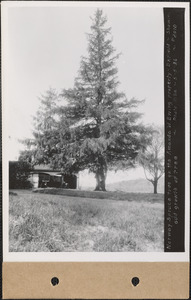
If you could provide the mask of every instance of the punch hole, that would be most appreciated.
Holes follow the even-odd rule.
[[[54,286],[59,284],[59,279],[57,277],[53,277],[51,280],[52,285]]]
[[[133,277],[131,281],[133,285],[133,286],[137,286],[138,285],[140,281],[138,277]]]

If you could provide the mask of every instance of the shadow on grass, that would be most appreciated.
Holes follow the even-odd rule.
[[[60,189],[52,188],[41,188],[33,190],[34,193],[40,193],[58,195],[77,197],[89,198],[118,200],[131,201],[142,201],[144,200],[150,202],[157,202],[162,203],[164,200],[164,194],[141,193],[133,193],[119,192],[115,192],[107,191],[109,192],[95,191],[86,191],[74,190],[66,189],[58,188]]]

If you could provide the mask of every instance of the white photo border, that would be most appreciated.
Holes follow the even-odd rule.
[[[8,198],[9,200],[8,189],[8,160],[6,152],[7,148],[6,119],[8,112],[6,104],[6,83],[3,76],[2,77],[2,117],[3,165],[3,261],[6,262],[54,262],[58,261],[61,262],[67,261],[74,262],[78,261],[83,262],[97,261],[102,262],[165,262],[169,261],[184,262],[189,261],[189,247],[190,243],[189,239],[190,233],[190,141],[190,114],[189,116],[190,108],[189,98],[190,82],[189,68],[190,64],[189,58],[190,56],[190,43],[189,38],[190,34],[189,29],[189,2],[103,2],[84,2],[36,1],[7,1],[2,3],[2,75],[6,72],[7,35],[8,9],[11,7],[59,7],[78,7],[76,6],[85,7],[89,6],[104,7],[108,6],[113,7],[153,7],[157,8],[172,7],[181,7],[185,8],[185,93],[185,122],[186,152],[185,165],[186,169],[185,194],[185,253],[145,252],[98,252],[63,252],[57,253],[38,252],[34,253],[18,252],[9,252],[9,232],[8,215],[9,207]]]

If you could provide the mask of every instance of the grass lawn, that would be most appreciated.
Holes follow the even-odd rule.
[[[30,191],[13,191],[17,195],[11,194],[9,197],[9,235],[10,251],[17,252],[54,252],[93,251],[97,252],[102,251],[106,252],[133,251],[163,251],[164,231],[164,195],[161,194],[157,195],[156,201],[152,201],[152,193],[148,202],[148,194],[134,194],[134,200],[131,192],[131,199],[129,202],[127,193],[127,200],[97,199],[39,193],[33,193]]]

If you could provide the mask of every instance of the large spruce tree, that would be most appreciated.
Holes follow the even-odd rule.
[[[139,150],[145,140],[145,128],[141,125],[136,124],[140,114],[132,110],[141,102],[134,99],[128,101],[123,93],[117,91],[119,83],[117,76],[118,71],[116,66],[116,62],[119,57],[112,45],[111,29],[106,26],[107,20],[101,9],[97,9],[92,20],[91,33],[87,34],[88,40],[88,57],[82,57],[79,72],[72,89],[64,90],[62,95],[69,105],[61,108],[62,116],[62,120],[60,130],[60,152],[58,161],[64,166],[77,171],[87,169],[91,172],[95,173],[96,181],[96,186],[95,190],[105,191],[105,182],[108,168],[128,167],[132,167]]]
[[[95,174],[96,182],[95,190],[102,191],[106,189],[105,183],[108,169],[126,169],[134,166],[139,150],[146,144],[147,136],[147,130],[143,125],[138,123],[140,116],[135,110],[141,102],[135,99],[127,100],[125,94],[118,91],[118,87],[119,83],[117,75],[118,71],[116,66],[116,62],[119,57],[112,44],[111,28],[106,27],[107,20],[101,9],[97,9],[92,20],[91,33],[87,34],[88,40],[88,53],[87,57],[82,57],[78,75],[75,80],[73,89],[62,90],[62,96],[66,104],[63,106],[57,106],[57,95],[55,91],[51,90],[47,91],[46,95],[41,97],[41,107],[38,112],[35,121],[34,140],[29,142],[32,146],[30,151],[22,153],[22,157],[29,157],[33,156],[33,163],[49,163],[53,167],[62,169],[66,173],[72,173],[87,169]]]

